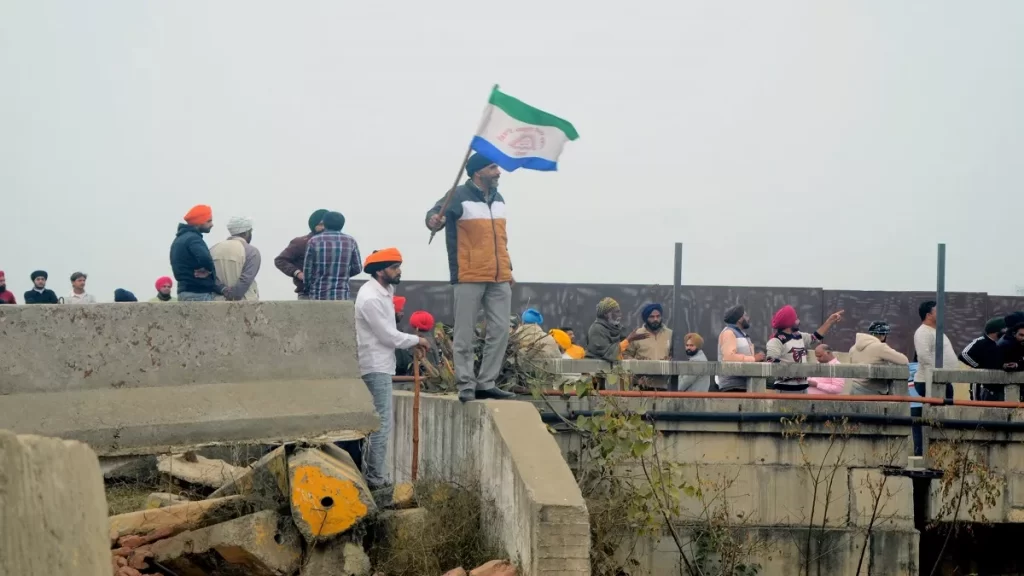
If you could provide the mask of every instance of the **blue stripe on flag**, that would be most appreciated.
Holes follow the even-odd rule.
[[[533,157],[516,158],[506,155],[493,145],[479,136],[474,136],[471,144],[471,148],[496,164],[508,173],[520,168],[541,171],[557,171],[557,163],[543,158]]]

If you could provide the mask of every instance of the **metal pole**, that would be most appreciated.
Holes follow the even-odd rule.
[[[944,332],[946,305],[945,300],[945,243],[938,243],[938,249],[937,272],[937,284],[936,301],[937,305],[936,318],[935,368],[943,368],[944,357],[943,353],[944,349]],[[952,385],[947,385],[944,396],[948,398],[952,398]]]
[[[673,335],[670,352],[673,359],[683,357],[682,351],[685,344],[681,339],[685,336],[681,330],[682,325],[680,300],[681,296],[682,266],[682,254],[683,244],[679,242],[675,243],[674,258],[674,271],[671,309],[671,327],[673,331]],[[674,389],[678,390],[678,375],[671,379],[670,383]]]

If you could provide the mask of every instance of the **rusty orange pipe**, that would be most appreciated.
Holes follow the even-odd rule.
[[[420,360],[423,354],[418,347],[414,353],[413,372],[414,390],[412,416],[412,450],[411,481],[416,482],[418,474],[419,438],[420,385]]]

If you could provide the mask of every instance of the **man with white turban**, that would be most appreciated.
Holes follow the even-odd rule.
[[[216,278],[226,286],[223,293],[224,299],[233,301],[246,300],[259,300],[258,288],[255,278],[259,271],[261,263],[261,256],[257,248],[251,245],[253,224],[251,219],[244,217],[232,217],[226,225],[231,236],[213,247],[210,251],[216,270]]]

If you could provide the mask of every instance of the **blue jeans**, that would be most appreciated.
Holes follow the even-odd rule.
[[[211,293],[180,292],[178,292],[178,301],[194,301],[201,302],[214,301],[215,294]]]
[[[369,436],[369,445],[364,457],[364,476],[371,488],[376,488],[391,483],[387,459],[389,442],[393,419],[392,402],[392,375],[384,373],[369,373],[361,376],[372,397],[375,409],[380,420],[380,428]]]

